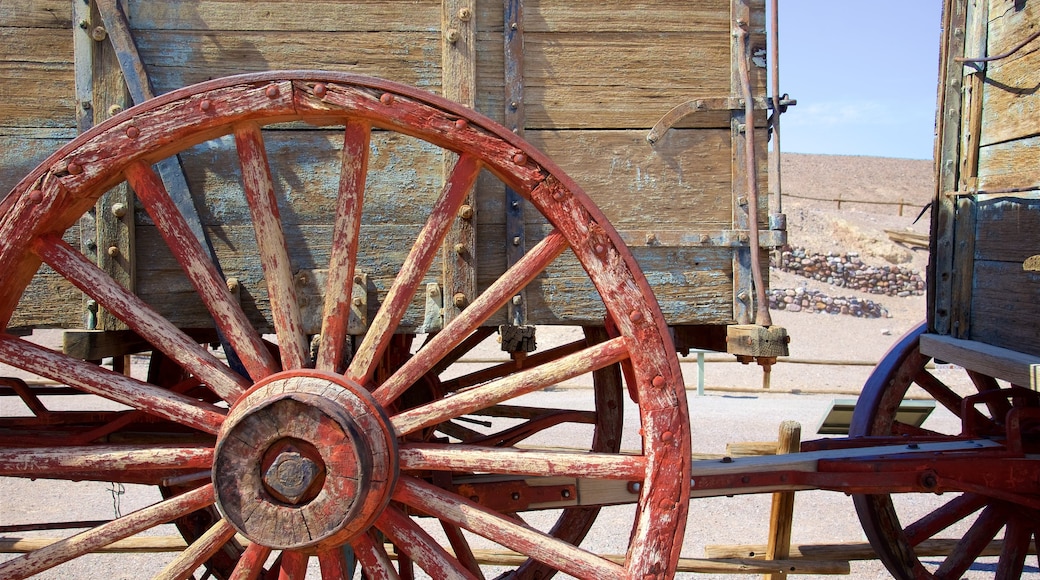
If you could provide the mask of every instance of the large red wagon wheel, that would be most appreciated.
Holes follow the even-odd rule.
[[[158,483],[210,472],[195,488],[0,565],[0,577],[24,578],[125,537],[215,506],[219,516],[210,528],[192,533],[190,547],[172,561],[163,576],[184,576],[241,537],[246,538],[231,577],[256,577],[278,551],[276,566],[285,578],[303,577],[309,557],[317,557],[323,578],[345,578],[351,550],[368,578],[410,577],[413,563],[436,578],[481,576],[470,545],[476,538],[527,556],[518,571],[531,577],[556,569],[578,577],[668,577],[679,556],[688,495],[690,439],[683,384],[674,350],[654,296],[617,234],[579,188],[542,154],[494,122],[440,98],[397,84],[343,73],[278,72],[216,80],[170,93],[112,118],[61,149],[19,184],[0,206],[0,321],[6,328],[30,280],[43,262],[85,292],[190,375],[170,388],[115,373],[5,333],[0,335],[0,361],[134,408],[109,423],[129,424],[134,416],[148,416],[197,436],[188,444],[126,443],[99,445],[60,433],[45,447],[31,437],[0,438],[0,476]],[[551,223],[554,229],[413,354],[400,352],[399,324],[482,169],[518,192]],[[352,358],[345,355],[354,266],[364,242],[358,234],[372,129],[406,134],[458,155],[445,185]],[[124,181],[130,184],[248,376],[235,372],[133,294],[127,292],[60,237],[106,190]],[[298,121],[343,128],[342,165],[322,324],[314,358],[303,327],[261,129],[265,124]],[[280,348],[273,357],[151,166],[193,145],[233,134]],[[563,348],[530,364],[495,370],[455,390],[434,377],[486,334],[485,322],[568,249],[576,256],[601,298],[608,333]],[[597,377],[596,413],[532,412],[518,425],[479,437],[445,436],[444,426],[464,416],[506,417],[520,409],[512,400],[587,373]],[[630,530],[613,532],[631,538],[622,562],[612,561],[576,546],[595,516],[595,500],[565,502],[591,482],[598,489],[626,489],[635,505]],[[585,505],[565,512],[548,531],[526,524],[508,497],[495,497],[495,483],[480,488],[483,474],[496,482],[564,478],[559,505]],[[518,448],[524,438],[559,422],[591,422],[597,427],[588,452]],[[620,454],[619,418],[618,364],[639,407],[641,452]],[[385,539],[400,553],[396,566],[384,546]],[[472,478],[469,487],[453,483],[459,475]]]
[[[1021,578],[1031,543],[1040,541],[1040,511],[1007,498],[999,499],[983,490],[978,493],[936,495],[931,503],[924,494],[906,494],[855,495],[854,500],[863,528],[880,558],[895,577],[904,580],[934,579],[959,580],[979,558],[996,555],[995,577],[999,579]],[[855,410],[850,430],[850,436],[902,436],[907,442],[953,439],[961,435],[962,426],[968,425],[975,436],[989,436],[1003,441],[1009,412],[1035,412],[1040,402],[1035,392],[1021,387],[1003,385],[995,379],[980,373],[967,371],[968,389],[958,386],[955,380],[943,381],[925,367],[932,359],[919,351],[920,336],[927,330],[922,323],[903,337],[886,355],[867,381]],[[942,432],[914,427],[896,420],[896,412],[908,391],[916,384],[937,401],[937,413],[949,412],[959,419]],[[1021,430],[1023,449],[1036,451],[1040,434],[1035,428]],[[944,548],[931,540],[950,540]],[[1040,493],[1031,496],[1034,505],[1040,502]],[[944,557],[935,552],[949,552]]]

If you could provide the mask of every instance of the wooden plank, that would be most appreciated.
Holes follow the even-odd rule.
[[[1035,307],[1040,300],[1040,272],[1023,270],[1022,263],[982,261],[976,260],[974,273],[975,283],[971,315],[972,339],[978,341],[1015,350],[1040,357],[1040,311]]]
[[[643,246],[630,248],[654,291],[669,324],[732,324],[731,248],[683,248]],[[602,302],[588,278],[571,253],[566,252],[538,279],[528,288],[529,324],[600,324],[604,313]],[[487,241],[478,248],[486,259],[478,273],[480,288],[486,287],[504,267],[504,257],[494,251],[494,242]],[[545,236],[537,230],[529,230],[531,244]],[[478,235],[480,240],[497,240],[494,233]]]
[[[475,107],[477,95],[477,47],[476,40],[477,18],[476,0],[442,0],[441,41],[442,94],[447,98],[471,108]],[[479,256],[476,251],[476,239],[475,216],[472,210],[453,216],[442,248],[443,282],[443,324],[447,324],[461,313],[462,309],[476,298],[476,274]],[[455,156],[446,156],[443,166],[445,180],[451,174],[456,163]],[[462,207],[475,208],[475,192],[468,191],[462,203]]]
[[[770,560],[785,559],[789,557],[791,549],[791,539],[795,496],[795,492],[778,492],[773,494],[766,553],[765,557]],[[780,426],[777,448],[777,454],[797,453],[800,449],[801,425],[793,421],[783,421]],[[780,580],[787,577],[785,572],[775,573],[776,572],[763,575],[764,580]]]
[[[1040,191],[1040,135],[982,147],[980,154],[978,186],[979,191],[997,191],[1010,188],[1014,189],[1031,188],[1035,191]]]
[[[220,33],[250,31],[300,32],[310,33],[317,31],[344,32],[436,31],[440,24],[440,0],[411,0],[404,5],[398,0],[337,1],[333,0],[304,0],[289,2],[282,0],[204,0],[188,2],[156,2],[148,0],[129,0],[129,16],[136,28],[143,30],[207,30]]]
[[[964,340],[933,334],[924,334],[921,338],[920,349],[922,353],[937,359],[947,361],[977,372],[1035,390],[1040,390],[1040,356],[1006,348],[996,346],[975,340]]]
[[[324,130],[273,130],[264,132],[265,145],[278,195],[279,210],[291,223],[287,227],[327,224],[335,211],[343,134],[341,129]],[[414,138],[383,131],[373,131],[365,198],[365,223],[370,224],[423,224],[441,187],[440,149]],[[203,224],[209,226],[235,226],[252,223],[242,192],[237,156],[232,139],[228,137],[204,143],[181,154],[182,164],[191,190],[197,192],[195,201]],[[135,216],[139,223],[150,224],[151,220],[142,210]]]
[[[844,543],[810,544],[796,544],[792,546],[791,559],[796,561],[801,560],[877,560],[877,554],[868,542],[846,542]],[[705,555],[710,558],[733,558],[742,557],[759,558],[764,556],[766,545],[757,544],[740,544],[736,545],[705,545]],[[914,554],[920,557],[950,556],[957,547],[960,538],[954,539],[938,539],[926,540],[914,546]],[[981,551],[980,556],[999,556],[1003,548],[1003,540],[994,540]],[[1035,554],[1035,547],[1031,553]]]
[[[431,58],[430,52],[438,46],[439,35],[435,32],[364,32],[360,33],[280,32],[253,31],[216,35],[204,30],[157,30],[137,37],[139,51],[157,94],[220,76],[277,69],[316,69],[345,71],[381,77],[437,92],[441,85],[440,58]]]
[[[122,286],[133,291],[135,283],[134,219],[134,194],[125,183],[114,187],[102,195],[95,205],[95,216],[97,252],[96,257],[98,266]],[[92,70],[93,124],[97,125],[133,104],[119,64],[116,51],[111,42],[98,41],[93,48]],[[126,325],[103,307],[98,315],[98,328],[108,330],[124,330]],[[90,22],[98,26],[102,21],[97,5],[92,4]]]
[[[705,0],[692,4],[683,0],[638,1],[608,0],[592,3],[580,0],[525,0],[525,30],[537,33],[606,33],[629,32],[651,33],[670,32],[729,32],[728,0]],[[498,24],[502,22],[502,4],[493,2],[480,3],[482,24],[481,30],[496,30]]]
[[[935,156],[937,160],[936,192],[933,201],[930,236],[933,244],[932,257],[928,266],[928,319],[930,328],[941,334],[950,334],[952,325],[951,314],[953,296],[954,258],[955,202],[947,193],[955,190],[958,183],[959,158],[958,151],[960,140],[962,104],[963,65],[953,59],[964,54],[964,33],[966,22],[966,3],[954,0],[945,0],[940,64],[939,102],[937,109],[937,136]]]
[[[57,28],[16,28],[0,27],[0,125],[7,127],[31,127],[64,128],[76,126],[72,35],[70,30]]]
[[[0,128],[0,199],[6,196],[17,183],[50,154],[76,135],[73,128],[45,129],[14,129]]]
[[[48,28],[69,29],[72,25],[72,4],[66,0],[40,0],[24,1],[0,3],[0,22],[5,27]]]
[[[615,227],[622,229],[690,229],[731,227],[731,133],[728,128],[717,130],[672,130],[653,148],[647,145],[644,131],[529,131],[526,136],[533,144],[546,153],[589,194]],[[765,169],[765,148],[760,156],[763,182]],[[528,223],[533,221],[529,211]]]
[[[975,239],[975,257],[980,260],[1011,262],[1019,265],[1032,256],[1040,253],[1040,193],[1029,197],[1024,194],[1019,194],[984,200],[978,203]]]
[[[1036,71],[1040,69],[1040,40],[1036,40],[1012,56],[987,63],[981,144],[988,145],[1040,134],[1040,93],[1037,89],[1037,78]],[[1009,0],[1000,0],[1001,7],[993,6],[988,34],[989,38],[988,55],[1003,54],[1019,43],[1036,30],[1036,22],[1040,21],[1040,5],[1033,2],[1013,2]]]

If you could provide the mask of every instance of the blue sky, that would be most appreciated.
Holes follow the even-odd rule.
[[[843,0],[779,0],[780,90],[798,101],[781,119],[781,149],[788,152],[932,159],[941,21],[941,0],[872,0],[866,3]]]

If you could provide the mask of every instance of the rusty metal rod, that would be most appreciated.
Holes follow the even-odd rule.
[[[968,57],[955,57],[953,61],[963,63],[978,63],[989,62],[1003,59],[1011,56],[1039,37],[1040,37],[1040,30],[1038,30],[1023,41],[1018,44],[1004,53],[995,56],[970,58]]]
[[[748,223],[752,278],[755,288],[755,298],[757,305],[755,323],[762,326],[772,326],[762,271],[760,256],[758,212],[758,192],[757,163],[754,144],[754,104],[750,78],[749,63],[750,58],[749,41],[750,34],[747,23],[740,23],[740,28],[736,31],[739,55],[737,59],[742,91],[745,104],[745,169],[747,181],[749,218]]]
[[[779,76],[778,0],[771,0],[770,36],[772,41],[770,45],[771,86],[773,111],[771,124],[773,131],[773,168],[777,209],[777,213],[783,213],[782,203],[780,119],[782,113]]]

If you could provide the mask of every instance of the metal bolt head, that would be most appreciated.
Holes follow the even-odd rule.
[[[462,219],[468,220],[473,218],[474,214],[474,210],[472,206],[468,204],[463,204],[458,211],[458,216]]]
[[[125,216],[127,212],[127,206],[122,203],[114,203],[111,208],[111,213],[117,218],[121,218]]]
[[[298,505],[308,494],[313,484],[318,481],[321,468],[317,463],[294,450],[285,450],[278,455],[264,474],[263,481],[266,489],[277,499],[291,505]]]
[[[470,20],[472,16],[472,12],[469,8],[463,7],[458,12],[458,16],[459,20],[465,22]]]
[[[467,304],[467,299],[464,293],[456,293],[453,297],[453,304],[458,308],[462,308]]]
[[[91,30],[91,38],[98,42],[104,41],[107,37],[107,33],[106,29],[102,26],[97,26]]]
[[[453,44],[457,42],[460,38],[460,32],[456,29],[448,29],[445,34],[445,37],[448,42]]]

